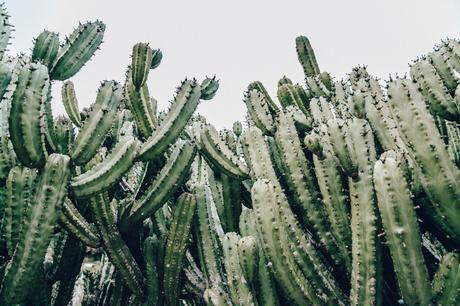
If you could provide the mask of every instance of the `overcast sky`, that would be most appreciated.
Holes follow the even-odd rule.
[[[303,82],[303,72],[297,61],[294,39],[299,35],[308,35],[314,49],[321,70],[330,72],[335,78],[342,78],[356,65],[367,64],[369,72],[384,79],[391,73],[405,74],[408,70],[408,62],[420,55],[428,52],[445,37],[460,38],[460,0],[347,0],[322,1],[304,0],[263,1],[239,0],[226,1],[210,0],[178,1],[170,0],[90,0],[6,0],[6,5],[16,30],[10,53],[25,51],[29,53],[32,46],[32,39],[45,29],[59,32],[62,40],[79,21],[101,19],[107,26],[104,42],[94,58],[73,79],[81,108],[89,105],[94,99],[100,81],[106,79],[123,80],[126,67],[129,62],[132,45],[138,42],[149,42],[153,48],[161,48],[164,55],[162,64],[149,75],[150,94],[158,100],[160,108],[165,108],[174,95],[174,90],[185,77],[195,77],[200,81],[206,76],[217,75],[221,84],[219,92],[213,100],[202,102],[198,111],[218,127],[230,127],[233,121],[242,119],[246,109],[242,100],[243,93],[250,81],[261,80],[272,95],[276,95],[276,84],[279,78],[286,75],[296,82]],[[61,83],[55,82],[53,109],[55,114],[64,112],[59,95]]]

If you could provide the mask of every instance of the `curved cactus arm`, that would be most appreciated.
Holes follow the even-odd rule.
[[[158,239],[155,235],[153,235],[146,238],[144,242],[143,253],[146,266],[146,270],[147,286],[146,293],[147,297],[146,304],[148,306],[154,306],[159,305],[159,302],[162,297],[161,294],[161,277],[163,272],[161,268],[164,256],[163,251],[164,246],[162,240]]]
[[[35,63],[31,63],[22,67],[18,73],[17,83],[11,99],[11,107],[9,117],[9,128],[10,138],[14,148],[17,157],[23,164],[29,167],[38,167],[43,165],[46,158],[46,154],[44,146],[44,140],[41,133],[43,126],[42,118],[43,108],[48,97],[48,91],[50,86],[48,72],[46,66]]]
[[[100,193],[90,199],[90,208],[93,215],[99,233],[102,240],[102,245],[110,260],[119,272],[129,288],[139,300],[143,300],[145,291],[145,279],[129,249],[123,240],[116,226],[116,220],[106,193]]]
[[[228,146],[221,138],[213,126],[209,124],[203,128],[200,134],[200,151],[207,161],[224,173],[236,179],[243,180],[248,178],[248,170],[246,166],[231,150]]]
[[[453,305],[457,303],[460,297],[460,265],[459,254],[451,252],[443,256],[438,269],[433,279],[432,286],[432,301],[433,305]]]
[[[79,24],[77,28],[66,39],[65,44],[61,47],[50,71],[51,80],[65,80],[75,75],[89,60],[94,54],[102,42],[103,36],[104,36],[105,26],[101,21],[97,21],[93,22],[88,22],[84,24]]]
[[[148,43],[138,43],[133,46],[132,54],[131,59],[132,57],[131,70],[131,79],[134,86],[138,91],[147,81],[149,72],[151,68],[153,54],[153,50],[151,48]]]
[[[295,41],[298,59],[304,71],[305,77],[310,77],[318,75],[320,72],[319,66],[318,66],[315,55],[308,38],[304,36],[298,36]]]
[[[283,112],[280,112],[277,119],[277,130],[275,134],[275,139],[277,147],[281,154],[281,161],[284,171],[284,177],[298,207],[293,208],[298,210],[298,215],[301,221],[309,227],[334,260],[337,266],[345,265],[345,270],[351,270],[351,262],[346,249],[339,249],[336,241],[330,230],[331,226],[321,200],[321,196],[313,180],[313,175],[310,162],[305,157],[294,123],[293,118]]]
[[[264,134],[273,135],[275,129],[274,118],[270,110],[267,98],[259,90],[252,89],[245,93],[244,101],[246,105],[249,115],[254,124],[264,132]]]
[[[17,243],[21,237],[21,233],[23,228],[23,223],[27,213],[33,203],[33,197],[37,174],[37,170],[24,167],[16,166],[11,169],[6,182],[7,193],[6,204],[4,210],[4,216],[2,222],[2,233],[5,240],[9,255],[12,257]]]
[[[57,154],[51,154],[47,159],[43,170],[39,178],[34,196],[34,205],[31,206],[27,214],[23,227],[21,238],[18,242],[12,258],[7,265],[1,286],[0,293],[0,298],[4,304],[11,304],[23,302],[34,279],[35,275],[39,270],[45,256],[46,251],[52,236],[54,227],[58,217],[60,208],[65,196],[70,173],[69,164],[70,160],[68,156]]]
[[[422,253],[422,249],[421,238],[415,212],[413,206],[409,189],[402,172],[399,168],[396,160],[390,157],[383,155],[380,160],[375,163],[374,170],[373,179],[378,201],[378,205],[395,270],[402,297],[405,303],[409,305],[428,305],[430,300],[427,269],[425,265]]]
[[[61,91],[62,101],[66,112],[73,124],[74,124],[81,129],[82,123],[80,112],[78,106],[78,101],[76,96],[73,82],[67,81],[63,83]]]
[[[239,235],[233,232],[230,232],[225,234],[222,241],[224,258],[224,265],[227,277],[229,292],[233,305],[251,306],[255,304],[254,297],[247,279],[246,279],[241,266],[241,259],[239,255],[238,249]]]
[[[193,217],[195,212],[196,204],[196,200],[194,195],[189,193],[183,193],[177,200],[176,205],[170,227],[165,249],[164,270],[164,279],[163,283],[165,298],[165,303],[168,305],[177,305],[179,300],[180,276],[183,266],[185,257],[185,253],[189,239],[189,234]]]
[[[430,200],[431,204],[429,208],[432,212],[429,217],[448,235],[460,242],[460,210],[458,206],[460,195],[460,172],[451,160],[433,119],[429,113],[422,97],[415,84],[409,80],[398,79],[388,84],[389,102],[401,136],[406,144],[409,154],[414,161],[417,172],[419,172],[422,185]]]
[[[252,279],[253,286],[255,287],[257,301],[261,305],[279,305],[279,298],[276,290],[275,281],[270,270],[269,264],[261,246],[261,242],[258,237],[254,213],[252,209],[243,209],[240,218],[239,228],[241,233],[244,237],[242,239],[249,237],[255,237],[257,244],[257,252],[258,260],[255,266],[250,266],[247,264],[246,255],[243,255],[243,270],[250,280]],[[252,271],[256,266],[257,268],[255,272]],[[253,279],[248,275],[253,274]],[[242,253],[243,246],[240,247]],[[243,242],[239,243],[243,245]]]
[[[78,210],[69,198],[66,198],[63,203],[62,207],[62,211],[59,217],[59,221],[61,226],[68,232],[72,234],[86,245],[93,248],[98,248],[100,245],[100,239],[86,219],[82,216]]]
[[[114,81],[104,81],[101,85],[98,91],[95,104],[92,107],[89,117],[85,120],[83,125],[79,132],[71,149],[70,155],[73,161],[77,165],[84,165],[95,155],[97,150],[101,145],[110,129],[116,116],[118,107],[122,98],[122,92],[120,86]]]
[[[248,85],[248,92],[255,90],[264,98],[267,104],[269,112],[274,116],[277,114],[279,110],[278,107],[272,99],[263,85],[260,81],[254,81]]]
[[[34,41],[34,46],[32,50],[32,61],[41,63],[45,65],[49,69],[51,69],[55,59],[58,53],[59,47],[59,37],[57,33],[44,30],[39,35]]]
[[[171,144],[175,142],[193,114],[200,101],[201,89],[195,80],[185,80],[181,85],[166,117],[162,122],[154,134],[148,138],[141,148],[140,153],[140,159],[144,161],[153,160],[162,154]]]
[[[10,23],[9,18],[10,17],[6,10],[5,5],[3,2],[0,6],[0,59],[2,59],[7,49],[8,44],[11,37],[11,33],[13,29],[13,27]]]
[[[91,196],[101,192],[107,190],[119,181],[124,174],[133,166],[135,158],[136,158],[138,149],[140,146],[140,142],[130,135],[125,137],[121,138],[112,151],[101,163],[96,165],[90,170],[78,176],[73,178],[70,185],[76,197],[82,198]]]
[[[188,141],[180,143],[175,147],[173,152],[160,172],[153,183],[148,188],[140,199],[133,203],[131,207],[127,208],[122,217],[121,225],[124,230],[130,224],[135,224],[147,218],[157,211],[167,200],[186,180],[188,178],[191,166],[197,151],[196,146]]]
[[[142,139],[147,139],[150,137],[157,126],[157,120],[151,99],[150,98],[149,92],[147,84],[145,84],[138,89],[136,89],[131,79],[131,73],[132,72],[128,71],[128,76],[125,85],[125,97],[126,103],[134,118],[136,122],[139,133]]]

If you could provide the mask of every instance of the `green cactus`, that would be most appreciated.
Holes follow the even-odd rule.
[[[49,69],[51,69],[55,59],[58,53],[59,47],[59,37],[57,33],[45,30],[40,33],[38,37],[35,39],[35,43],[32,52],[32,61],[36,62],[40,62],[45,65]]]
[[[92,105],[92,109],[79,132],[71,149],[70,154],[73,161],[76,165],[84,165],[95,155],[97,150],[101,145],[105,138],[116,116],[118,107],[122,98],[120,86],[114,81],[106,81],[101,84],[96,98],[96,102]]]
[[[398,166],[397,161],[391,157],[391,151],[388,151],[375,163],[373,177],[378,201],[378,205],[390,250],[401,294],[405,303],[409,305],[428,305],[430,300],[428,280],[428,273],[423,259],[421,239],[409,189],[401,171]]]
[[[451,160],[434,122],[433,118],[429,113],[422,97],[415,84],[411,80],[399,79],[388,83],[389,102],[397,124],[400,134],[407,146],[408,151],[412,159],[416,162],[415,166],[420,174],[421,183],[430,200],[431,219],[451,237],[456,240],[460,240],[460,225],[457,221],[459,216],[459,211],[456,207],[459,198],[457,194],[460,190],[458,183],[460,172]]]
[[[61,89],[62,101],[67,114],[72,122],[74,124],[81,129],[82,123],[80,112],[78,106],[78,101],[75,93],[74,84],[70,81],[65,81]]]
[[[16,246],[12,259],[8,262],[3,279],[0,291],[0,299],[7,304],[23,302],[28,291],[28,287],[33,281],[36,274],[39,270],[52,236],[53,230],[59,214],[60,208],[64,199],[69,178],[70,170],[68,167],[70,160],[68,156],[57,154],[51,154],[47,159],[43,171],[39,177],[34,195],[33,201],[34,205],[29,208],[22,229],[20,238]]]
[[[65,80],[75,75],[86,63],[94,54],[102,42],[106,25],[99,21],[94,22],[88,22],[84,24],[80,24],[66,39],[65,44],[60,48],[56,57],[50,70],[50,75],[52,80]]]
[[[442,257],[442,261],[440,262],[439,267],[433,279],[432,286],[432,303],[435,305],[453,305],[458,301],[460,284],[459,271],[460,264],[459,259],[457,253],[448,253]]]
[[[186,125],[198,105],[201,94],[201,89],[195,80],[185,80],[178,89],[177,94],[170,108],[166,118],[165,118],[156,131],[154,135],[150,136],[141,147],[139,154],[139,158],[144,161],[149,161],[158,157],[179,137],[180,133]]]
[[[193,216],[194,216],[196,205],[194,194],[184,193],[178,198],[176,205],[167,240],[165,250],[164,267],[164,278],[163,285],[166,305],[177,305],[178,303],[180,283],[180,275],[185,257],[185,253],[186,249]]]
[[[49,86],[50,86],[48,72],[47,68],[41,64],[31,63],[20,68],[17,77],[17,84],[11,98],[11,107],[9,117],[9,132],[11,139],[17,158],[25,165],[29,167],[38,167],[43,165],[46,158],[46,154],[44,146],[44,140],[41,134],[43,127],[42,115],[44,111],[45,102],[47,98]]]

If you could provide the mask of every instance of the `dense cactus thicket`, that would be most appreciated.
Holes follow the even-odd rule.
[[[308,38],[296,38],[298,58],[305,73],[305,84],[295,84],[285,76],[278,83],[277,102],[269,96],[261,82],[251,82],[243,98],[248,112],[245,126],[236,121],[232,130],[218,130],[194,112],[201,101],[212,99],[220,86],[215,78],[182,80],[168,110],[159,111],[146,83],[150,72],[160,64],[163,54],[144,43],[135,44],[124,81],[103,80],[94,103],[87,109],[80,109],[71,78],[85,65],[102,43],[105,27],[101,21],[81,23],[62,43],[57,33],[44,31],[36,37],[31,55],[10,55],[6,52],[12,30],[5,8],[0,6],[0,38],[0,305],[411,305],[456,305],[460,298],[460,260],[457,248],[460,244],[460,41],[448,39],[412,63],[409,77],[391,79],[384,83],[369,75],[364,66],[355,68],[344,80],[335,80],[319,67]],[[52,101],[51,83],[62,81],[62,101]],[[52,117],[51,103],[64,103],[66,116]]]

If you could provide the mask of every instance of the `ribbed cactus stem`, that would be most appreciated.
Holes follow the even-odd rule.
[[[378,205],[395,270],[401,294],[405,303],[409,305],[425,305],[429,304],[430,295],[429,294],[428,273],[423,259],[421,239],[416,215],[412,204],[410,191],[396,160],[391,157],[382,156],[380,160],[375,163],[373,177],[378,201]]]

